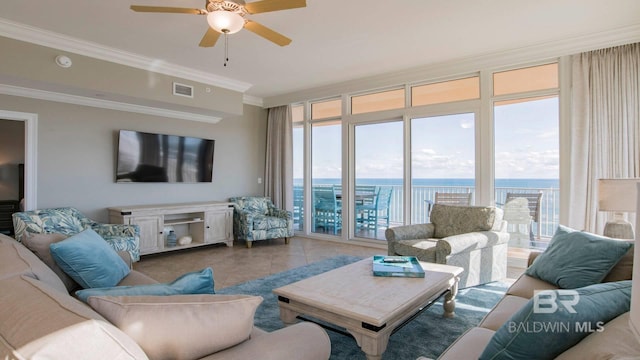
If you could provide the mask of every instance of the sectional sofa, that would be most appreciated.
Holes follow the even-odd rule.
[[[457,339],[438,359],[443,360],[482,359],[540,359],[579,360],[640,359],[640,344],[630,330],[629,321],[630,288],[633,268],[633,246],[627,250],[623,247],[617,249],[618,255],[623,254],[616,262],[616,255],[609,256],[604,248],[597,248],[586,242],[578,243],[576,238],[588,237],[593,240],[602,240],[596,235],[577,231],[561,226],[554,236],[548,249],[546,259],[542,259],[542,253],[534,251],[529,255],[527,271],[516,280],[501,299],[476,327],[470,329]],[[563,241],[573,241],[581,246],[577,248],[566,247],[566,252],[555,251]],[[587,278],[601,280],[591,286],[575,287],[590,282]],[[554,284],[539,278],[555,278]],[[552,261],[557,261],[560,267],[554,268]],[[538,257],[541,261],[534,268],[534,262]],[[628,241],[608,239],[622,244]],[[613,261],[608,264],[604,263],[607,257]],[[596,274],[596,268],[603,270],[600,275]],[[537,295],[539,303],[534,302]],[[422,357],[417,360],[428,360]]]
[[[249,296],[195,295],[128,297],[95,297],[103,300],[103,306],[122,305],[115,311],[126,317],[133,316],[137,309],[126,302],[131,299],[143,302],[141,308],[151,309],[146,318],[155,325],[146,327],[144,322],[130,324],[126,332],[106,319],[102,314],[70,294],[59,276],[36,255],[21,243],[5,235],[0,235],[0,359],[30,359],[35,358],[58,359],[177,359],[312,359],[325,360],[329,358],[331,346],[326,331],[313,323],[300,323],[269,333],[253,327],[253,313],[262,298]],[[118,285],[127,286],[158,283],[156,281],[132,269]],[[244,312],[243,319],[234,317],[236,308]],[[154,341],[154,337],[171,341]],[[127,259],[128,252],[119,254]]]

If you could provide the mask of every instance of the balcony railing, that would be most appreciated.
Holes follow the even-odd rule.
[[[510,192],[521,193],[533,193],[542,192],[541,204],[540,229],[540,236],[544,238],[551,238],[559,223],[559,188],[546,188],[500,187],[495,189],[495,195],[496,203],[500,206],[505,203],[506,194]],[[413,185],[412,190],[411,199],[412,203],[411,214],[411,223],[423,223],[428,222],[428,202],[435,200],[435,192],[450,192],[473,193],[475,199],[475,188],[464,186],[419,186]],[[403,187],[399,185],[377,185],[380,186],[391,186],[393,189],[389,210],[391,226],[396,226],[403,223],[404,215],[404,209],[403,204],[404,194]],[[537,226],[533,226],[534,235],[537,237]],[[300,224],[296,224],[296,229],[300,229]]]

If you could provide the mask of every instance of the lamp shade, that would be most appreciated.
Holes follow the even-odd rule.
[[[636,212],[637,190],[637,186],[640,182],[640,178],[631,178],[627,179],[598,179],[598,211]]]
[[[207,14],[207,21],[210,26],[215,30],[221,33],[233,34],[239,31],[243,28],[244,24],[244,18],[239,14],[235,12],[220,10],[214,11]]]

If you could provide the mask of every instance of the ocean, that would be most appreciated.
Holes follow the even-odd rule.
[[[521,188],[544,189],[559,189],[559,179],[495,179],[495,186],[499,188]],[[475,179],[443,178],[423,178],[421,179],[413,179],[412,184],[416,186],[445,187],[474,187]],[[355,180],[357,185],[402,185],[402,179],[396,178],[364,178]],[[337,184],[341,184],[341,179],[335,178],[319,178],[313,180],[313,184],[318,185]],[[294,185],[302,186],[302,179],[294,179]]]

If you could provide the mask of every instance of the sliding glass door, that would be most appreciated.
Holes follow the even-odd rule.
[[[381,240],[385,240],[384,231],[392,225],[399,225],[403,223],[403,125],[402,121],[358,125],[355,126],[355,189],[351,192],[355,195],[352,205],[354,212],[353,223],[356,237],[361,237]]]

